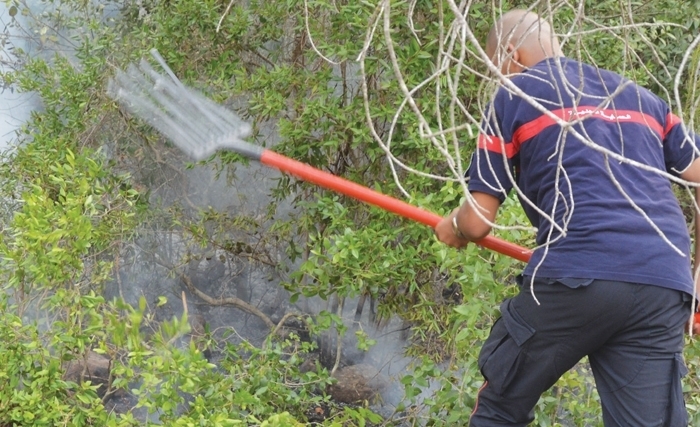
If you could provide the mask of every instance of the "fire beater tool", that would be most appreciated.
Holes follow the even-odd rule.
[[[150,53],[168,75],[160,74],[143,58],[138,65],[132,64],[125,71],[119,70],[108,85],[108,95],[120,103],[126,110],[150,124],[185,153],[195,160],[204,160],[219,150],[230,150],[261,163],[320,186],[376,206],[409,219],[414,220],[434,228],[443,217],[433,213],[279,154],[273,151],[252,144],[242,139],[250,135],[251,127],[228,109],[181,83],[158,52],[154,48]],[[483,247],[525,262],[529,260],[532,251],[492,236],[474,242]]]

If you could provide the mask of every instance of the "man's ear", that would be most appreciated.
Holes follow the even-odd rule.
[[[520,51],[513,46],[513,44],[509,43],[507,47],[507,54],[513,62],[520,64]]]
[[[520,73],[525,70],[525,66],[523,62],[529,59],[524,55],[528,52],[521,49],[517,49],[510,43],[507,48],[507,54],[510,61],[508,66],[510,74]]]

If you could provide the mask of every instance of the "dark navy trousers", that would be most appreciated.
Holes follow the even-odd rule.
[[[687,373],[682,357],[684,326],[690,317],[691,297],[685,293],[656,286],[601,280],[588,281],[585,286],[571,287],[554,280],[536,279],[533,286],[538,305],[531,294],[528,278],[521,286],[521,292],[501,305],[501,317],[494,323],[489,337],[481,349],[478,364],[486,381],[480,390],[470,422],[470,427],[525,426],[534,420],[534,408],[541,394],[553,386],[558,379],[584,357],[588,356],[601,400],[604,426],[611,427],[686,427],[688,423],[680,378]]]

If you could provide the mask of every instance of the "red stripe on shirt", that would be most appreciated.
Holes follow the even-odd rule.
[[[496,153],[501,154],[505,153],[508,159],[512,158],[516,153],[515,148],[512,143],[506,143],[500,138],[496,136],[489,135],[481,133],[478,139],[478,148],[487,150]]]
[[[479,136],[478,147],[494,152],[501,153],[505,152],[509,159],[519,152],[521,144],[531,139],[547,128],[558,123],[554,117],[567,122],[572,122],[576,120],[597,119],[618,123],[634,123],[646,126],[663,138],[670,129],[681,121],[672,113],[666,119],[667,124],[666,129],[651,115],[632,110],[597,109],[593,107],[579,107],[577,108],[564,108],[550,111],[551,114],[545,114],[522,125],[514,132],[512,142],[506,142],[495,136],[482,134]]]
[[[676,115],[672,113],[668,113],[666,119],[666,126],[664,130],[664,139],[666,136],[671,130],[676,125],[681,123],[681,119]]]

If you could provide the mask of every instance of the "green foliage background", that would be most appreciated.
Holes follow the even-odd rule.
[[[215,364],[209,363],[198,346],[177,347],[171,344],[190,330],[186,316],[156,323],[145,300],[134,307],[121,299],[105,300],[105,287],[113,285],[119,259],[147,224],[158,224],[220,249],[235,252],[223,229],[254,227],[254,221],[242,214],[204,211],[191,214],[176,206],[163,206],[148,195],[152,182],[147,153],[169,150],[168,145],[142,123],[125,116],[105,94],[107,77],[157,48],[181,80],[234,109],[255,127],[251,143],[271,144],[264,127],[273,126],[279,134],[276,152],[401,198],[384,153],[369,133],[367,114],[377,129],[387,129],[403,99],[386,58],[386,41],[376,34],[366,59],[368,100],[363,99],[356,60],[379,2],[344,0],[258,0],[225,2],[217,0],[149,0],[97,4],[74,0],[57,1],[43,15],[31,15],[24,3],[9,0],[5,3],[25,15],[45,46],[68,40],[75,54],[32,57],[17,49],[13,53],[23,67],[0,76],[5,85],[40,94],[44,108],[34,113],[18,137],[18,146],[4,154],[0,170],[3,211],[0,319],[0,425],[217,425],[287,426],[306,423],[309,408],[325,403],[332,413],[322,425],[458,425],[466,423],[481,381],[475,358],[502,299],[515,291],[509,286],[522,264],[473,246],[459,252],[438,244],[428,228],[283,176],[271,194],[278,203],[291,199],[296,209],[291,219],[277,216],[274,204],[268,211],[269,239],[284,243],[288,260],[277,267],[290,270],[284,284],[294,300],[302,296],[343,300],[366,294],[377,300],[380,320],[400,315],[412,332],[407,354],[416,358],[415,369],[399,381],[406,398],[392,417],[384,420],[364,405],[336,406],[321,392],[331,380],[326,369],[302,373],[299,367],[313,346],[294,337],[220,349],[223,357]],[[692,2],[666,0],[634,5],[635,19],[680,24],[651,27],[645,37],[664,55],[659,60],[637,34],[591,35],[567,46],[571,54],[626,74],[664,95],[699,22]],[[450,21],[450,10],[440,1],[392,3],[392,31],[402,72],[412,88],[434,73],[441,23]],[[601,426],[597,396],[584,364],[564,377],[538,404],[535,425]],[[63,375],[69,361],[83,358],[89,350],[108,356],[113,364],[109,397],[125,393],[138,397],[138,405],[125,413],[110,412],[92,384],[67,381]],[[413,115],[406,111],[398,116],[391,153],[407,165],[427,173],[448,174],[444,157],[419,134]],[[443,215],[457,205],[463,195],[460,185],[400,171],[398,176],[412,203]],[[698,425],[700,349],[696,343],[689,343],[685,352],[690,370],[685,392],[693,425]],[[628,2],[598,1],[589,16],[608,25],[624,24]],[[459,96],[472,114],[477,114],[483,83],[470,75],[462,80]],[[474,30],[482,39],[496,12],[490,3],[478,2],[468,13]],[[236,154],[225,153],[201,164],[235,180],[235,168],[247,166]],[[422,111],[446,111],[431,86],[416,94]],[[509,200],[498,221],[506,225],[526,223],[515,201]],[[531,236],[519,231],[503,231],[499,236],[524,246],[532,246]],[[325,313],[311,329],[341,322],[333,313]],[[473,147],[464,131],[461,156],[466,159]],[[574,19],[573,12],[555,16],[564,27]],[[445,290],[457,291],[459,301],[445,297]],[[502,3],[503,10],[525,3],[513,1]]]

